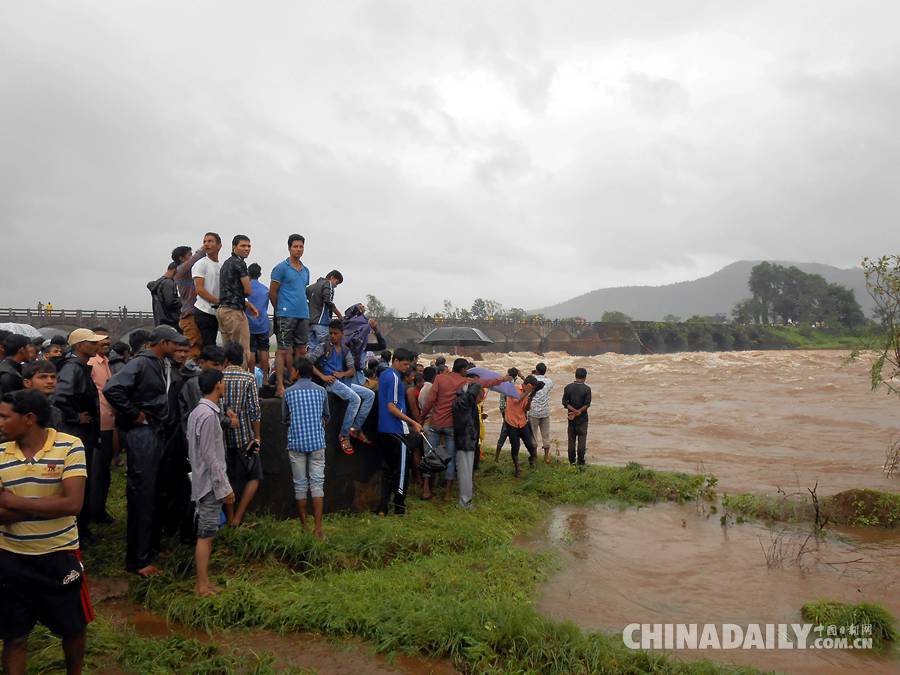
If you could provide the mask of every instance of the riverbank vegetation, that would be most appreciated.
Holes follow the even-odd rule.
[[[850,604],[827,600],[820,600],[803,605],[801,612],[804,619],[818,626],[835,626],[840,637],[848,636],[871,637],[875,648],[885,648],[897,639],[896,622],[892,614],[878,603],[866,603]],[[863,635],[858,632],[863,626],[871,628]]]
[[[534,608],[538,585],[554,567],[553,554],[516,546],[513,541],[543,521],[554,506],[565,503],[612,502],[622,504],[648,504],[660,500],[688,501],[713,498],[714,479],[706,476],[654,471],[637,465],[575,469],[560,465],[541,466],[515,481],[508,466],[488,463],[479,471],[475,510],[469,511],[435,500],[426,503],[413,498],[410,513],[404,517],[378,518],[370,514],[327,515],[324,543],[301,531],[298,522],[259,518],[256,528],[225,531],[216,546],[210,569],[223,592],[213,598],[197,599],[192,593],[191,547],[176,547],[164,561],[165,577],[148,580],[130,580],[132,598],[159,615],[190,628],[214,631],[255,628],[287,633],[308,631],[335,638],[361,638],[381,652],[447,659],[463,672],[530,672],[553,673],[622,672],[704,673],[733,671],[709,662],[682,662],[662,654],[625,649],[620,637],[585,632],[570,623],[560,623],[541,616]],[[135,641],[127,629],[103,619],[90,628],[90,641],[117,650],[116,644],[130,644],[118,663],[127,670],[150,672],[151,658],[197,660],[211,665],[195,672],[225,672],[231,653],[181,640]],[[123,537],[95,548],[86,555],[89,574],[100,569],[116,575],[123,556]],[[256,655],[245,672],[267,672],[272,660]],[[121,480],[117,480],[115,508],[121,521]],[[105,540],[121,526],[117,523],[97,533]]]
[[[870,489],[853,489],[830,496],[818,498],[820,517],[826,519],[829,523],[859,527],[878,527],[893,528],[900,525],[900,494]],[[816,520],[816,508],[812,499],[786,496],[775,497],[752,494],[723,495],[722,504],[726,512],[765,520],[791,522]]]

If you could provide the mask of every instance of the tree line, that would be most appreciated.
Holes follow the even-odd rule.
[[[752,296],[738,303],[732,313],[735,324],[768,324],[777,322],[787,324],[808,324],[822,326],[841,326],[852,329],[866,323],[866,318],[852,291],[841,285],[827,282],[821,275],[806,273],[794,266],[787,267],[767,262],[763,262],[752,268],[748,283]]]

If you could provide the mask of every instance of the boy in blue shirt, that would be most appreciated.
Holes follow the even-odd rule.
[[[284,396],[284,371],[294,358],[305,356],[309,337],[309,308],[306,291],[310,281],[310,271],[301,261],[305,246],[305,238],[298,234],[291,234],[288,239],[289,257],[277,265],[272,271],[269,298],[274,308],[276,337],[278,350],[276,354],[276,396]]]
[[[408,451],[405,438],[410,432],[421,433],[422,428],[419,423],[407,415],[406,390],[403,380],[410,367],[413,356],[409,350],[400,347],[393,355],[391,366],[383,371],[378,380],[378,421],[379,443],[383,453],[382,498],[377,512],[379,516],[387,516],[391,496],[393,495],[394,511],[398,516],[406,513],[405,500],[409,470]]]
[[[250,353],[248,357],[249,371],[254,373],[254,369],[258,364],[263,374],[263,382],[268,380],[270,368],[269,359],[269,353],[270,321],[268,316],[269,294],[269,288],[260,282],[261,268],[257,262],[248,266],[248,273],[250,278],[251,292],[247,299],[258,311],[258,316],[254,317],[247,309],[247,313],[250,335]]]
[[[305,358],[297,358],[294,364],[294,384],[286,390],[283,401],[283,422],[288,425],[288,440],[287,445],[293,478],[296,504],[302,527],[306,531],[307,513],[307,492],[312,496],[314,518],[314,537],[323,540],[322,520],[324,504],[325,460],[325,435],[324,426],[329,417],[328,395],[322,387],[312,382],[313,364]]]
[[[328,340],[319,344],[309,355],[309,359],[314,365],[314,373],[325,385],[325,389],[347,402],[339,439],[344,454],[353,454],[354,450],[350,441],[351,437],[366,443],[370,442],[362,431],[362,427],[365,422],[374,403],[375,395],[373,391],[353,382],[355,374],[355,361],[352,353],[343,343],[343,322],[337,318],[330,322]]]

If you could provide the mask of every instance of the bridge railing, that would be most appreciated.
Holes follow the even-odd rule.
[[[0,316],[7,317],[11,319],[57,319],[61,320],[68,319],[78,320],[93,319],[153,319],[153,312],[124,310],[96,310],[74,309],[58,309],[54,307],[50,311],[45,307],[40,309],[34,308],[0,308]]]

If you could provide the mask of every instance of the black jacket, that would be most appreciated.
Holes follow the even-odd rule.
[[[456,451],[476,452],[478,448],[480,433],[480,421],[478,409],[478,402],[482,393],[482,386],[475,381],[462,386],[458,391],[452,405],[452,411],[455,445]]]
[[[111,375],[114,375],[120,371],[124,367],[127,362],[123,356],[114,351],[110,351],[109,356],[109,366]]]
[[[178,328],[181,309],[181,301],[174,280],[164,276],[156,280],[147,283],[147,287],[151,294],[154,319],[155,325],[167,325]]]
[[[99,394],[91,374],[93,368],[73,353],[66,357],[59,369],[56,389],[51,402],[62,412],[63,429],[58,430],[77,436],[86,446],[94,447],[99,440],[100,424]],[[85,424],[79,423],[79,416],[83,412],[91,416],[91,422]]]
[[[164,425],[168,415],[168,395],[163,360],[159,358],[150,350],[145,350],[134,357],[118,372],[109,379],[103,390],[104,395],[117,414],[117,423],[124,429],[132,428],[137,417],[143,412],[149,423],[158,426]]]
[[[5,358],[0,363],[0,394],[8,393],[22,389],[24,385],[21,373],[22,367],[20,363],[9,358]]]

